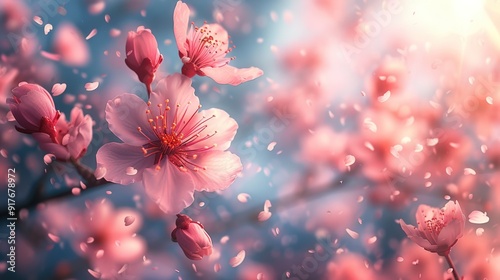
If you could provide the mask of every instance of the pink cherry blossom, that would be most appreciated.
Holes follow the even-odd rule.
[[[189,216],[182,214],[177,214],[176,227],[171,234],[172,241],[177,242],[187,257],[192,260],[201,260],[204,256],[208,256],[212,254],[212,241],[210,237],[206,231],[201,223],[193,221]]]
[[[64,114],[62,114],[55,126],[56,131],[57,133],[55,142],[48,138],[46,133],[33,133],[33,137],[39,142],[40,146],[43,150],[55,155],[58,160],[67,160],[71,158],[76,160],[82,157],[86,153],[88,145],[91,143],[93,133],[92,130],[93,119],[88,114],[84,116],[81,108],[76,107],[72,109],[69,123],[67,122]]]
[[[426,250],[437,253],[442,256],[448,255],[451,248],[463,235],[465,222],[465,217],[458,202],[449,201],[442,209],[434,208],[423,204],[418,207],[416,215],[417,223],[417,227],[411,225],[407,225],[403,220],[400,220],[400,225],[410,239],[411,239]]]
[[[236,176],[242,169],[239,157],[227,151],[238,127],[237,123],[225,111],[217,109],[199,110],[200,106],[189,78],[180,74],[174,74],[159,81],[156,89],[147,103],[135,95],[124,94],[108,102],[106,109],[106,117],[111,131],[126,143],[106,143],[96,154],[98,170],[105,171],[104,178],[114,183],[125,184],[142,181],[149,197],[155,201],[164,212],[169,213],[179,212],[192,203],[194,190],[201,191],[213,191],[225,189],[235,180]],[[134,168],[138,172],[129,173],[130,167]]]
[[[226,30],[218,24],[205,24],[200,27],[196,27],[193,23],[191,27],[188,31],[190,10],[186,4],[181,1],[178,1],[174,11],[174,15],[173,19],[174,25],[174,32],[180,57],[183,63],[182,73],[189,77],[193,77],[194,75],[207,76],[211,78],[219,84],[228,84],[236,86],[244,82],[252,80],[262,75],[263,71],[261,69],[254,67],[240,69],[227,65],[233,59],[225,56],[232,50],[229,46],[229,37]]]
[[[154,79],[156,71],[163,60],[163,56],[160,54],[155,36],[152,34],[150,29],[145,29],[144,26],[138,26],[137,32],[129,31],[126,43],[126,53],[127,57],[125,60],[126,65],[137,74],[140,81],[146,85],[149,94],[151,91],[151,84]]]
[[[10,109],[18,124],[15,128],[22,133],[31,134],[38,142],[41,149],[56,156],[57,160],[79,159],[84,155],[92,139],[92,119],[89,114],[84,116],[81,108],[75,107],[71,113],[71,118],[69,123],[65,120],[65,115],[56,110],[55,105],[51,96],[45,89],[36,84],[29,84],[25,83],[20,86],[13,89],[13,97],[7,99]]]

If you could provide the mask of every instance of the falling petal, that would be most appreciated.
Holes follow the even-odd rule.
[[[477,228],[476,231],[476,235],[478,236],[482,236],[485,230],[483,229],[485,228]]]
[[[373,132],[377,132],[377,126],[370,118],[366,118],[365,120],[364,118],[364,123],[363,123],[365,128],[366,128]]]
[[[469,222],[475,224],[483,224],[488,222],[489,221],[489,217],[488,217],[486,212],[482,212],[477,210],[475,210],[471,212],[468,217],[469,218]]]
[[[120,274],[121,274],[127,270],[128,266],[127,264],[124,264],[117,273]]]
[[[476,171],[474,169],[470,168],[464,168],[464,175],[476,175]]]
[[[81,191],[81,190],[82,189],[78,188],[74,187],[76,188],[72,188],[72,194],[76,196],[79,195],[80,195]]]
[[[241,250],[236,256],[230,259],[229,263],[232,267],[236,267],[238,266],[244,261],[246,253],[245,250]]]
[[[355,157],[352,155],[347,155],[345,158],[344,163],[345,161],[345,166],[350,166],[355,163]]]
[[[51,93],[52,91],[53,96],[58,96],[62,94],[66,89],[67,85],[64,83],[55,83],[52,88]]]
[[[126,216],[124,220],[125,226],[129,226],[134,223],[135,219],[135,217],[131,216]]]
[[[89,269],[88,270],[89,274],[91,274],[94,278],[99,279],[101,278],[102,274],[99,272]]]
[[[52,29],[53,31],[53,26],[50,24],[46,24],[44,27],[44,34],[47,35]]]
[[[104,253],[104,250],[100,249],[102,250],[98,250],[96,253],[96,258],[99,258],[103,257]]]
[[[248,202],[248,199],[252,197],[249,194],[245,193],[241,193],[239,194],[238,194],[237,198],[239,202],[244,203]]]
[[[52,161],[56,158],[55,155],[51,154],[46,154],[44,157],[44,163],[47,165],[51,163],[52,163]]]
[[[386,91],[383,95],[378,97],[378,99],[377,97],[378,101],[382,103],[387,101],[390,97],[391,96],[391,92],[390,91]]]
[[[126,170],[126,174],[131,176],[136,175],[138,171],[136,171],[138,170],[132,167],[127,167]]]
[[[39,25],[43,25],[43,20],[40,18],[42,17],[36,16],[33,17],[34,22],[35,22]]]
[[[95,36],[97,33],[97,29],[94,28],[94,30],[93,28],[89,34],[85,39],[88,40]]]
[[[351,238],[355,239],[359,238],[359,234],[356,232],[348,228],[346,228],[346,232],[350,235],[348,236],[351,236]]]
[[[272,215],[272,213],[268,211],[261,211],[258,216],[258,221],[262,222],[268,220]]]
[[[57,236],[53,234],[49,233],[48,232],[48,236],[53,242],[58,243],[60,240],[61,239]]]
[[[99,82],[92,82],[90,83],[86,83],[85,85],[85,89],[88,91],[92,91],[98,88],[99,84]]]
[[[271,142],[268,146],[268,148],[267,146],[268,151],[272,151],[277,143],[275,142]]]

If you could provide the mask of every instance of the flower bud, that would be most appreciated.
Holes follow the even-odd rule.
[[[25,83],[12,90],[13,96],[7,99],[7,103],[9,106],[11,111],[19,126],[15,128],[20,132],[30,134],[39,132],[47,134],[51,139],[55,140],[57,133],[55,129],[55,125],[60,115],[60,113],[56,110],[54,102],[50,94],[42,87],[36,84]]]
[[[163,60],[163,56],[160,54],[155,36],[152,34],[150,29],[146,29],[142,26],[137,28],[137,32],[129,31],[126,43],[126,52],[127,56],[125,60],[126,65],[137,74],[139,80],[146,85],[149,94],[151,91],[151,84],[154,79],[155,73]]]
[[[201,260],[204,256],[208,256],[212,254],[212,242],[210,237],[204,229],[203,225],[198,222],[192,221],[192,219],[186,215],[182,214],[177,214],[176,227],[172,232],[171,236],[173,242],[178,242],[181,248],[187,257],[192,260]]]

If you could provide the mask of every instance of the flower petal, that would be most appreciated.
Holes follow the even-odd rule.
[[[144,170],[154,165],[154,157],[145,157],[141,148],[141,147],[120,143],[107,143],[99,149],[96,155],[97,167],[104,167],[106,171],[104,178],[109,181],[120,184],[128,184],[141,181]],[[133,175],[128,175],[127,170],[130,166],[136,169],[137,173]]]
[[[242,165],[239,157],[231,152],[226,152],[215,150],[211,150],[203,153],[200,153],[196,159],[191,161],[194,163],[205,168],[192,173],[195,185],[194,186],[197,191],[213,191],[226,189],[229,185],[233,183],[238,173],[242,171]]]
[[[455,219],[446,225],[441,231],[438,236],[437,242],[438,242],[439,247],[445,248],[449,249],[456,241],[457,239],[461,237],[462,231],[463,231],[461,227],[460,221]]]
[[[172,122],[176,122],[177,126],[181,126],[187,122],[191,116],[197,112],[199,108],[199,100],[194,93],[194,89],[191,85],[192,81],[191,79],[179,73],[176,73],[168,76],[160,80],[150,98],[151,106],[152,110],[155,109],[158,104],[162,104],[164,109],[166,100],[170,101],[168,102],[170,109],[167,115],[167,126],[170,126]]]
[[[179,168],[172,164],[166,159],[162,161],[159,170],[154,167],[145,170],[143,176],[143,181],[146,192],[151,199],[157,203],[161,210],[168,214],[178,213],[191,204],[194,200],[193,196],[194,188],[194,183],[189,173],[180,171]]]
[[[181,1],[178,1],[175,7],[173,15],[174,34],[177,44],[178,49],[181,54],[186,55],[187,51],[185,46],[187,37],[187,32],[189,21],[190,10],[187,5]]]
[[[228,113],[222,110],[211,108],[213,109],[204,110],[195,115],[193,119],[186,126],[183,131],[184,133],[189,134],[188,131],[196,131],[196,124],[203,121],[203,119],[209,119],[202,124],[207,126],[204,130],[199,133],[200,137],[191,144],[189,145],[189,149],[192,150],[200,148],[215,146],[213,149],[223,151],[229,148],[238,128],[238,124],[234,119],[230,117]],[[199,141],[206,137],[207,139]],[[206,135],[213,135],[209,137]]]
[[[211,78],[215,81],[220,84],[229,84],[235,86],[240,84],[254,79],[262,75],[263,71],[260,69],[255,67],[245,68],[240,69],[228,65],[224,65],[226,66],[216,68],[208,67],[202,68],[201,71],[207,76]]]
[[[126,93],[117,97],[112,100],[108,101],[106,108],[106,119],[109,124],[109,129],[124,142],[131,145],[140,146],[150,141],[146,138],[154,139],[157,138],[153,132],[147,119],[146,110],[148,109],[146,103],[136,95]],[[139,126],[147,137],[143,136],[138,130]]]
[[[437,247],[438,246],[432,244],[426,239],[422,237],[422,235],[419,230],[412,225],[407,225],[401,218],[400,223],[400,225],[403,230],[412,241],[416,243],[423,248],[429,251],[434,251]]]

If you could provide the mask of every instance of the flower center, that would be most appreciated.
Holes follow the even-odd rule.
[[[187,55],[189,59],[183,59],[183,62],[192,63],[195,67],[195,72],[204,67],[220,67],[229,63],[235,57],[225,58],[226,54],[232,51],[232,48],[227,48],[227,43],[217,39],[217,33],[213,32],[206,24],[200,28],[195,26],[193,22],[187,37]]]
[[[203,137],[200,135],[207,127],[206,122],[215,117],[215,115],[208,118],[204,116],[195,122],[195,117],[199,110],[195,110],[189,117],[188,112],[192,102],[188,102],[182,111],[180,103],[176,105],[173,114],[170,115],[172,119],[168,119],[171,108],[169,105],[170,101],[166,99],[163,104],[157,104],[158,113],[154,115],[151,105],[151,101],[147,103],[148,107],[146,114],[149,123],[150,129],[155,135],[153,140],[145,134],[140,126],[136,129],[149,141],[141,147],[145,157],[154,155],[155,159],[154,163],[159,170],[160,166],[160,162],[165,158],[177,166],[182,170],[185,171],[189,168],[195,171],[206,168],[191,162],[197,158],[197,154],[215,147],[215,144],[211,146],[199,148],[193,148],[192,146],[213,136],[217,133],[209,134]],[[197,109],[201,108],[200,104]]]
[[[425,222],[426,230],[438,236],[441,231],[445,225],[444,222],[444,211],[440,210],[438,214],[436,215],[435,211],[437,210],[433,209],[426,213],[425,220]]]

